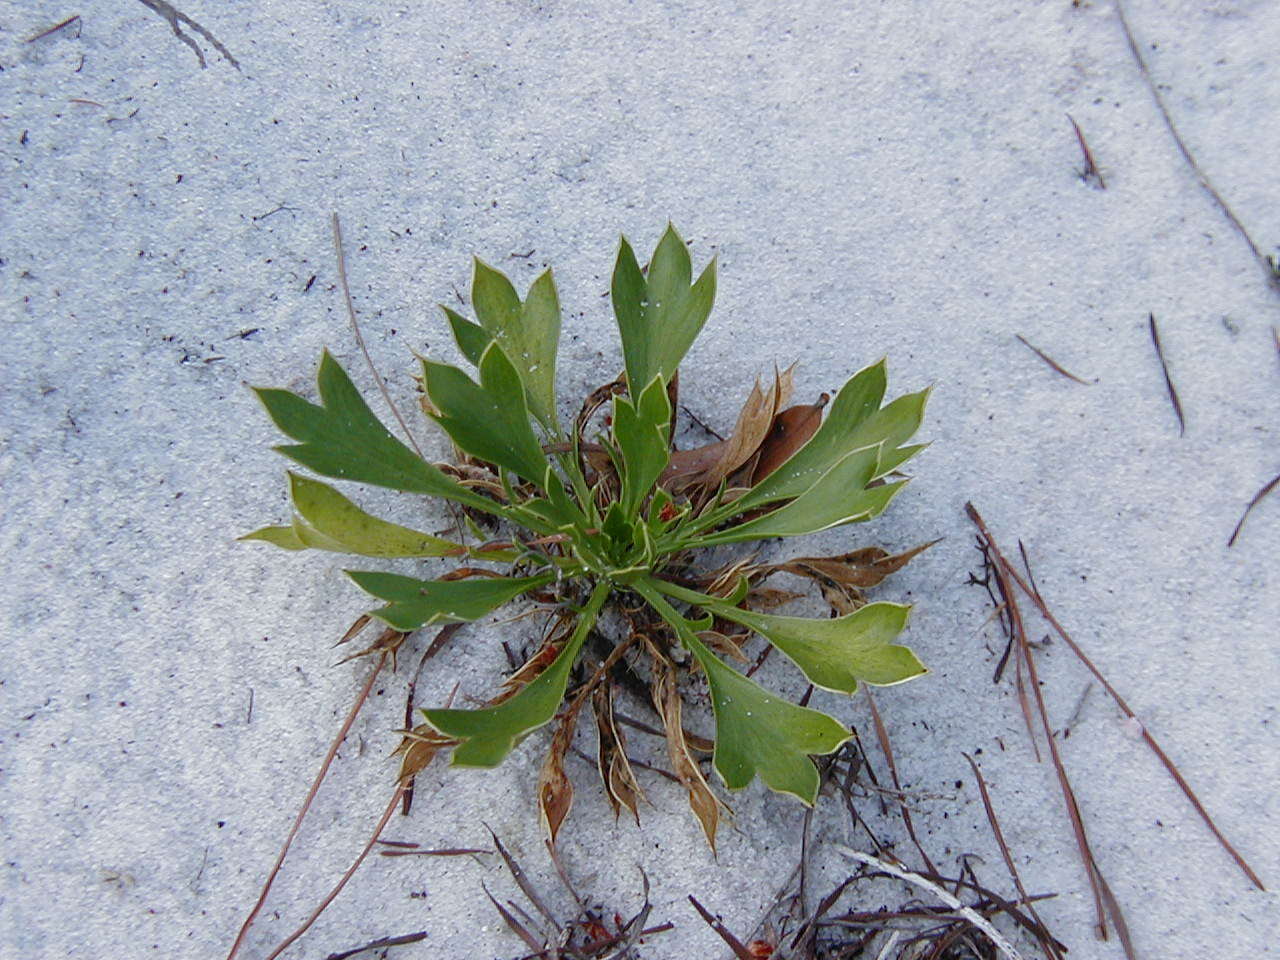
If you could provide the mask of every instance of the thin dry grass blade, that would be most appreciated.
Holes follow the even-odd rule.
[[[1250,513],[1260,502],[1280,485],[1280,473],[1278,475],[1262,487],[1246,507],[1226,545],[1230,548],[1235,544]]]
[[[757,960],[741,941],[737,939],[719,919],[708,911],[703,906],[693,895],[688,895],[688,899],[702,918],[721,938],[739,960]]]
[[[384,652],[371,670],[352,707],[330,746],[295,818],[294,822],[261,890],[260,895],[243,923],[227,956],[227,960],[233,960],[241,947],[248,931],[259,914],[305,817],[340,747],[361,709],[368,698],[375,682],[387,660]]]
[[[1172,381],[1161,343],[1155,319],[1153,314],[1149,314],[1149,331],[1161,368],[1171,403],[1179,424],[1180,436],[1185,436],[1186,426],[1183,410],[1179,397]]]
[[[1103,687],[1124,714],[1138,724],[1144,741],[1156,756],[1222,847],[1232,858],[1252,883],[1260,890],[1266,889],[1260,878],[1219,829],[1188,783],[1145,725],[1091,660],[1062,626],[1033,587],[1026,583],[1007,561],[1001,558],[1000,562],[1013,581],[1030,598],[1046,621]]]
[[[338,882],[301,926],[297,929],[268,955],[266,960],[274,960],[306,932],[339,894],[367,857],[398,806],[403,789],[402,785],[396,788],[371,837],[357,858],[350,866]]]
[[[1035,909],[1024,886],[997,818],[985,779],[972,757],[967,754],[963,754],[971,767],[978,785],[988,820],[1014,885],[1032,917],[1042,930],[1047,932],[1047,928]],[[1041,939],[1041,945],[1050,960],[1060,960],[1061,954],[1055,943]]]
[[[1097,932],[1101,939],[1107,939],[1107,914],[1115,922],[1122,946],[1129,960],[1136,960],[1123,915],[1094,857],[1077,801],[1054,737],[1032,651],[1021,623],[1021,615],[1007,580],[1010,574],[1016,577],[1016,573],[1000,551],[976,508],[970,502],[965,509],[982,535],[1002,592],[1010,605],[1010,612],[1018,627],[1016,636],[1018,652],[1027,669],[1029,684],[1034,695],[1036,708],[1076,841],[1094,895]]]
[[[1086,386],[1091,384],[1087,381],[1068,371],[1040,349],[1026,339],[1020,334],[1015,334],[1016,338],[1033,352],[1052,369],[1060,375]]]
[[[870,687],[864,684],[864,690],[872,717],[878,741],[887,763],[895,789],[898,793],[899,808],[907,833],[929,871],[937,873],[937,869],[922,846],[915,831],[909,808],[904,799],[892,749],[887,732],[875,703]]]
[[[493,830],[486,824],[486,829],[490,832],[495,848],[503,859],[517,884],[533,906],[543,915],[555,931],[559,932],[561,928],[554,916],[546,906],[518,863],[507,850]]]

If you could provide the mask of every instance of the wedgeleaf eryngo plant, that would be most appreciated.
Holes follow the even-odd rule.
[[[711,570],[698,564],[712,547],[809,534],[880,515],[906,483],[895,472],[922,447],[906,444],[921,423],[927,390],[882,405],[887,381],[883,361],[855,373],[831,401],[785,408],[792,371],[776,375],[768,391],[756,385],[729,439],[680,452],[673,445],[678,368],[712,310],[717,279],[714,259],[694,281],[687,246],[669,226],[644,271],[624,237],[612,277],[612,303],[622,342],[626,372],[590,394],[570,429],[560,424],[554,384],[561,309],[550,270],[538,277],[523,300],[504,275],[476,259],[471,299],[478,323],[443,307],[461,352],[479,373],[476,379],[456,367],[422,358],[423,408],[460,451],[458,464],[432,464],[391,435],[369,408],[340,364],[326,351],[319,366],[319,405],[279,388],[257,391],[273,421],[297,443],[276,449],[321,476],[441,498],[463,508],[454,541],[373,517],[327,483],[290,473],[294,522],[248,535],[292,550],[311,548],[375,557],[458,558],[471,564],[430,580],[371,570],[349,570],[352,581],[385,604],[372,611],[395,645],[420,627],[478,620],[521,596],[553,605],[555,615],[541,645],[486,706],[475,709],[425,709],[425,723],[406,733],[400,777],[413,777],[442,749],[451,748],[454,766],[495,767],[530,733],[558,718],[537,791],[544,823],[553,840],[573,796],[563,765],[579,712],[590,699],[599,731],[599,768],[612,809],[636,811],[640,793],[613,710],[614,684],[647,689],[665,730],[672,767],[713,846],[719,805],[690,751],[711,748],[716,770],[729,790],[743,789],[757,775],[771,788],[813,804],[820,784],[812,756],[833,753],[852,733],[828,714],[787,701],[728,664],[752,632],[789,658],[815,687],[850,694],[858,684],[892,685],[926,672],[912,650],[893,642],[908,620],[908,606],[863,600],[860,590],[901,566],[916,551],[892,557],[877,548],[765,566],[749,556]],[[767,613],[797,595],[759,585],[780,569],[814,578],[834,608],[832,619],[811,619]],[[680,668],[704,673],[716,724],[713,746],[683,729]],[[625,627],[607,640],[600,619],[610,601]],[[479,543],[465,543],[467,530],[480,539],[482,524],[498,535]],[[570,695],[576,664],[591,661]]]

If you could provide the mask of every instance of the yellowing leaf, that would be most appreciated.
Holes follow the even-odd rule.
[[[439,557],[458,552],[462,549],[458,544],[380,519],[365,512],[330,485],[290,472],[291,497],[303,525],[295,524],[296,538],[307,546],[374,557]],[[320,535],[316,540],[309,537],[312,531]]]

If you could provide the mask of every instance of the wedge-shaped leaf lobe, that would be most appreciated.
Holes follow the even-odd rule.
[[[458,552],[461,548],[453,542],[380,519],[366,512],[328,484],[289,472],[291,495],[298,517],[294,524],[295,535],[305,546],[372,557],[439,557]]]
[[[860,681],[879,686],[898,684],[923,674],[928,671],[911,649],[893,642],[905,627],[910,611],[910,606],[884,602],[869,604],[848,615],[827,619],[815,619],[759,613],[661,581],[655,581],[658,588],[669,595],[697,605],[718,616],[748,627],[766,638],[794,663],[814,685],[831,691],[852,694]]]
[[[416,493],[438,496],[494,513],[497,505],[450,479],[391,435],[369,408],[340,364],[326,350],[322,356],[317,380],[321,404],[316,405],[288,391],[274,388],[260,388],[255,391],[278,428],[300,443],[275,447],[278,451],[322,475]]]
[[[453,751],[451,766],[493,767],[498,765],[525,736],[552,720],[564,696],[571,668],[611,588],[603,581],[596,586],[582,611],[572,634],[550,665],[513,696],[499,704],[474,710],[448,709],[426,709],[422,711],[430,725],[443,734],[461,741]]]
[[[706,322],[714,302],[716,283],[716,262],[714,258],[691,287],[691,263],[687,247],[672,225],[668,225],[651,259],[647,274],[641,270],[630,244],[622,237],[611,285],[612,301],[622,340],[628,382],[633,396],[659,374],[669,384],[685,355]]]
[[[704,546],[778,537],[793,537],[813,533],[846,523],[867,520],[880,514],[905,484],[905,480],[868,488],[879,465],[879,448],[869,447],[851,453],[832,467],[794,500],[764,515],[730,528],[702,536],[695,542]]]
[[[460,580],[439,580],[427,581],[392,573],[347,570],[347,574],[363,590],[389,603],[372,613],[397,630],[410,631],[432,623],[464,622],[479,619],[523,593],[545,585],[555,579],[553,572],[518,578],[494,577]]]
[[[422,364],[427,395],[436,412],[435,419],[459,447],[474,456],[513,471],[525,480],[540,484],[544,481],[547,467],[546,458],[531,426],[523,387],[516,369],[497,342],[490,342],[481,356],[479,365],[480,379],[479,385],[456,367],[423,359]]]
[[[820,779],[810,756],[831,754],[852,736],[849,730],[825,713],[789,703],[720,661],[698,637],[695,628],[671,607],[654,581],[640,581],[635,587],[676,632],[707,675],[716,723],[714,765],[728,789],[744,789],[756,775],[777,792],[790,793],[808,805],[815,803]]]
[[[500,344],[515,367],[525,387],[531,412],[550,430],[554,430],[556,421],[555,378],[556,358],[560,331],[561,311],[552,272],[548,269],[535,280],[523,303],[507,276],[477,258],[474,262],[472,300],[480,328]],[[472,361],[476,362],[459,339],[459,345]],[[464,330],[464,334],[475,340],[473,332]],[[454,331],[457,337],[459,327],[455,324]]]

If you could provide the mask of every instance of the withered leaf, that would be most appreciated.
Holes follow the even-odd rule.
[[[673,772],[688,792],[691,810],[697,818],[714,853],[719,814],[719,803],[690,754],[681,723],[682,701],[677,688],[675,668],[668,659],[655,653],[653,657],[653,675],[652,694],[659,714],[662,718]]]
[[[607,799],[617,819],[622,807],[627,807],[639,826],[638,801],[643,796],[626,753],[626,741],[614,718],[612,684],[607,683],[596,686],[592,695],[593,708],[598,732],[598,768]]]
[[[698,637],[713,651],[729,658],[748,664],[752,661],[742,652],[739,639],[745,640],[747,635],[743,633],[738,639],[715,630],[707,630],[698,633]]]
[[[428,766],[440,751],[455,745],[458,741],[443,736],[428,725],[422,724],[405,733],[400,744],[395,752],[401,756],[401,763],[398,776],[401,783],[407,782]]]
[[[775,371],[774,383],[767,393],[762,392],[758,379],[740,412],[733,433],[725,443],[716,462],[701,480],[704,485],[713,488],[750,459],[756,452],[769,434],[778,411],[790,396],[793,388],[793,366],[779,374]]]
[[[829,400],[829,394],[823,393],[815,404],[793,406],[781,411],[775,416],[771,429],[760,446],[756,463],[751,474],[750,485],[754,485],[773,472],[784,463],[812,437],[822,422],[822,412]]]
[[[755,587],[750,590],[744,600],[744,605],[748,608],[762,612],[775,609],[789,602],[804,597],[803,593],[783,589],[764,587]]]
[[[572,805],[574,790],[564,768],[565,757],[571,744],[577,721],[577,710],[571,710],[563,716],[553,737],[539,775],[537,789],[540,818],[550,844],[554,846],[558,832]]]
[[[852,614],[867,603],[861,591],[856,588],[846,587],[836,582],[824,580],[819,583],[822,595],[837,616]]]
[[[880,547],[870,547],[831,557],[799,557],[773,566],[769,572],[783,571],[816,579],[826,579],[849,587],[862,588],[875,587],[889,575],[901,569],[915,556],[939,542],[934,540],[896,555],[891,555]]]

